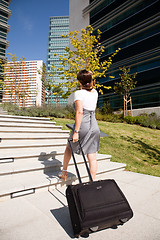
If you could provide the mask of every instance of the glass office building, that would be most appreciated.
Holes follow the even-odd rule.
[[[1,0],[0,3],[0,59],[1,61],[5,60],[5,56],[7,47],[9,46],[9,42],[6,40],[7,36],[8,33],[10,28],[8,24],[8,20],[11,14],[11,10],[8,9],[10,4],[11,0]],[[0,68],[0,102],[2,102],[2,88],[1,81],[2,83],[3,79],[2,73]]]
[[[90,0],[89,5],[83,10],[83,14],[90,14],[90,24],[93,26],[94,30],[100,29],[102,33],[101,37],[101,41],[105,48],[105,52],[103,53],[102,60],[108,59],[108,58],[116,49],[121,48],[121,50],[114,58],[108,73],[108,77],[100,79],[100,82],[107,86],[114,86],[114,83],[120,80],[120,72],[119,67],[127,66],[131,66],[131,73],[137,72],[137,84],[135,89],[131,91],[132,100],[134,109],[138,108],[155,107],[160,106],[160,78],[159,51],[160,53],[159,44],[160,44],[159,37],[159,29],[160,25],[159,18],[159,0],[123,0],[119,1],[113,0]],[[122,97],[115,94],[112,89],[109,93],[107,89],[103,95],[99,96],[99,106],[102,106],[104,102],[108,101],[115,110],[123,107],[123,102]],[[109,78],[110,75],[115,76],[114,79]]]
[[[50,17],[49,30],[48,46],[47,57],[47,63],[46,65],[48,73],[52,71],[52,70],[51,66],[54,65],[56,69],[57,68],[61,67],[60,63],[61,63],[58,56],[54,56],[54,54],[63,55],[66,53],[65,48],[69,46],[69,38],[62,38],[61,35],[66,35],[69,31],[69,17],[67,16],[53,16],[55,17]],[[65,81],[60,79],[60,75],[59,77],[57,73],[56,75],[53,76],[55,83],[58,83],[63,81]],[[65,99],[60,98],[60,104],[62,105],[67,103],[67,100]],[[53,96],[53,101],[56,102],[56,98],[57,97]],[[65,87],[62,91],[66,91]],[[49,97],[47,96],[46,96],[47,98]]]

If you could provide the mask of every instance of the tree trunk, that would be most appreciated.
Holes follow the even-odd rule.
[[[132,100],[130,96],[130,100],[131,112],[131,116],[133,116],[132,107]]]
[[[45,105],[45,97],[46,91],[46,87],[44,87],[44,92],[43,101],[43,105]]]
[[[124,106],[124,114],[123,112],[125,118],[125,96],[123,96]]]
[[[51,88],[51,106],[52,104],[52,86]]]
[[[125,108],[126,112],[125,116],[127,116],[127,109],[128,111],[127,106],[127,93],[125,96]]]

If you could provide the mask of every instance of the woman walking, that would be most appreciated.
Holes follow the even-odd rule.
[[[70,136],[73,140],[72,145],[73,151],[78,154],[82,154],[79,147],[78,140],[80,140],[81,145],[83,149],[84,153],[87,157],[89,162],[89,168],[94,181],[96,175],[97,169],[97,165],[96,154],[99,149],[100,137],[100,131],[97,122],[95,118],[95,111],[97,103],[98,97],[98,92],[93,88],[92,71],[82,70],[77,74],[77,78],[82,89],[75,91],[74,96],[74,105],[76,112],[74,128],[73,129]],[[69,162],[71,158],[71,149],[67,143],[66,149],[64,154],[63,167],[61,174],[59,174],[59,178],[64,179],[66,182],[67,176],[67,170]]]

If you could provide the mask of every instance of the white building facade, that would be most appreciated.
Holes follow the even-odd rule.
[[[70,0],[69,3],[69,30],[72,31],[79,31],[83,28],[84,28],[89,25],[89,12],[84,14],[83,11],[89,4],[89,0]]]
[[[4,82],[3,93],[3,97],[2,102],[10,102],[19,105],[19,107],[23,107],[40,106],[44,103],[45,99],[44,98],[44,84],[42,81],[42,73],[43,64],[44,64],[42,60],[35,60],[31,61],[27,61],[12,63],[14,62],[8,62],[6,66]]]

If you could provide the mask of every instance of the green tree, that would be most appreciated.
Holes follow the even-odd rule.
[[[43,101],[41,102],[45,103],[45,94],[47,93],[48,95],[48,89],[49,85],[47,81],[48,77],[48,73],[46,67],[46,66],[44,63],[43,66],[39,69],[38,67],[37,71],[39,75],[40,74],[43,87],[44,87],[44,90]]]
[[[64,92],[62,88],[61,89],[61,85],[58,84],[57,86],[54,86],[53,90],[53,94],[56,98],[56,103],[59,104],[60,100],[60,98],[63,94]]]
[[[97,30],[97,35],[94,36],[93,29],[89,24],[85,29],[81,29],[81,32],[77,31],[71,32],[66,35],[62,35],[62,38],[69,37],[71,46],[71,48],[67,47],[65,48],[66,54],[62,55],[59,55],[59,59],[61,62],[61,67],[56,69],[60,76],[64,83],[60,83],[61,88],[65,87],[69,90],[62,96],[66,97],[72,93],[78,85],[77,74],[80,70],[84,69],[92,71],[93,74],[94,86],[96,88],[103,94],[103,88],[111,88],[99,84],[98,78],[102,77],[106,77],[106,73],[108,69],[112,63],[112,58],[119,52],[120,48],[115,51],[107,60],[101,61],[101,57],[104,51],[104,46],[101,45],[100,40],[101,34],[100,30]],[[53,54],[56,56],[58,54]]]
[[[57,75],[57,70],[54,65],[51,66],[51,70],[49,71],[48,72],[45,65],[39,70],[38,68],[38,72],[41,76],[41,80],[43,83],[45,88],[45,92],[48,96],[48,105],[49,103],[49,95],[51,99],[50,104],[53,105],[51,104],[55,105],[54,104],[53,96],[58,94],[59,94],[59,92],[63,93],[61,92],[63,91],[56,92],[54,91],[59,90],[60,86],[60,83],[57,87],[57,84],[55,80],[55,79]]]
[[[124,73],[120,74],[121,81],[115,83],[114,90],[117,94],[122,95],[123,95],[124,103],[124,117],[127,116],[128,106],[129,101],[131,105],[131,112],[132,110],[132,100],[130,95],[130,91],[135,88],[137,82],[134,80],[137,74],[137,73],[130,74],[130,67],[126,68],[128,67],[125,66],[121,68],[118,68]]]

